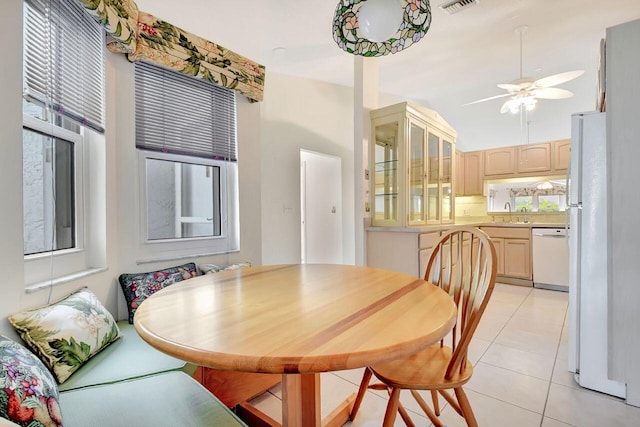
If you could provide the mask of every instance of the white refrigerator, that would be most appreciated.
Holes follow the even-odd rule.
[[[626,394],[625,384],[608,379],[608,363],[607,262],[607,177],[606,112],[577,113],[572,116],[571,162],[568,175],[567,202],[570,227],[568,233],[570,269],[568,367],[570,372],[576,372],[576,380],[583,387],[624,398]]]

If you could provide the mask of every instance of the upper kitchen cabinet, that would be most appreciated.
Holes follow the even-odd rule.
[[[544,144],[527,145],[517,146],[517,173],[543,173],[551,171],[551,143],[542,143]]]
[[[484,155],[484,176],[511,175],[516,172],[516,154],[515,147],[507,147],[485,150]]]
[[[567,169],[570,158],[570,139],[542,143],[513,146],[487,150],[484,151],[484,170],[483,177],[490,180],[495,179],[540,176],[562,175],[566,174]],[[465,162],[469,162],[469,153],[465,153]],[[465,185],[465,192],[468,196],[470,191]]]
[[[454,222],[455,139],[457,134],[435,111],[407,102],[371,111],[372,126],[371,169],[374,173],[371,193],[372,225],[396,227],[414,226]]]
[[[484,151],[475,151],[473,152],[468,152],[464,153],[464,195],[468,196],[479,195],[483,195],[483,169]]]
[[[456,172],[455,183],[455,196],[465,196],[465,165],[464,159],[465,153],[460,151],[456,150],[455,155]]]
[[[570,155],[571,139],[565,139],[551,142],[552,148],[552,167],[555,171],[562,172],[566,173],[569,165],[570,159]]]

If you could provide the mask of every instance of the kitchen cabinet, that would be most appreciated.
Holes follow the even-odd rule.
[[[504,147],[495,149],[485,150],[484,155],[484,177],[492,177],[498,175],[513,175],[516,171],[516,158],[515,147]]]
[[[551,171],[551,143],[542,143],[544,144],[527,145],[517,146],[517,173],[543,173]]]
[[[454,217],[455,142],[456,133],[435,111],[407,102],[371,111],[372,127],[372,139],[370,155],[371,163],[370,170],[375,171],[371,192],[372,226],[400,227],[421,226],[428,224],[453,223]]]
[[[498,262],[497,275],[507,278],[522,280],[521,284],[525,284],[532,285],[531,250],[531,229],[527,227],[482,227],[482,230],[486,232],[492,240],[496,249]]]
[[[440,230],[426,232],[410,231],[387,231],[381,229],[367,231],[367,266],[396,271],[423,278],[428,261],[435,246],[440,238]]]
[[[468,196],[479,195],[483,195],[483,163],[484,155],[483,151],[477,151],[473,152],[468,152],[464,153],[464,195]]]
[[[504,276],[505,272],[504,263],[504,239],[497,237],[492,237],[492,241],[493,241],[496,252],[496,256],[498,261],[497,268],[497,276]]]
[[[434,249],[436,245],[440,240],[441,235],[440,231],[433,231],[435,232],[421,233],[419,236],[419,273],[418,277],[424,278],[428,262]]]
[[[570,154],[571,140],[569,139],[554,141],[551,143],[552,147],[552,167],[554,171],[561,173],[566,173],[569,165],[570,159]]]
[[[466,195],[465,190],[465,168],[466,170],[465,161],[465,153],[460,151],[456,150],[455,163],[456,167],[455,188],[455,196],[462,196]]]
[[[520,239],[506,238],[504,241],[504,276],[520,278],[530,280],[532,280],[531,267],[531,243],[530,239]]]

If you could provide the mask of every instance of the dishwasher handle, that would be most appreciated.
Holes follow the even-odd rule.
[[[539,233],[535,233],[532,235],[536,237],[551,238],[561,238],[563,239],[567,236],[564,234],[547,234]]]

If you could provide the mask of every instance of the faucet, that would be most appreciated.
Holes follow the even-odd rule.
[[[523,221],[525,224],[529,222],[528,217],[526,213],[527,211],[526,207],[522,207],[520,211],[524,213],[524,216]]]
[[[509,217],[509,222],[512,222],[512,216],[511,218],[512,209],[511,205],[509,201],[507,201],[504,206],[504,209],[507,209],[508,207]]]

